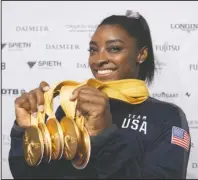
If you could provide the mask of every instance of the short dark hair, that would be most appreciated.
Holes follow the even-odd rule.
[[[141,14],[140,17],[138,19],[130,17],[117,15],[113,15],[106,18],[100,23],[98,27],[102,26],[103,25],[118,25],[125,29],[132,37],[136,38],[138,43],[138,47],[141,48],[145,46],[148,48],[148,56],[146,60],[141,64],[140,65],[140,69],[138,77],[138,79],[145,80],[150,84],[152,81],[154,77],[155,69],[154,55],[152,41],[150,31],[150,29],[147,22],[143,16]]]

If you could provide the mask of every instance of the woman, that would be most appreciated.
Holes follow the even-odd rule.
[[[11,146],[9,158],[10,168],[14,178],[120,178],[161,178],[165,179],[174,178],[186,178],[186,173],[190,150],[190,140],[188,124],[184,113],[180,108],[172,104],[160,101],[150,97],[144,102],[138,105],[125,103],[121,101],[110,99],[102,92],[87,85],[79,88],[74,91],[71,97],[70,101],[78,100],[77,110],[80,113],[89,115],[86,127],[92,139],[92,151],[90,161],[87,167],[83,170],[77,170],[71,166],[70,162],[63,159],[59,161],[52,161],[48,164],[40,164],[37,168],[28,166],[23,158],[22,139],[24,129],[30,126],[29,115],[31,113],[36,116],[37,111],[43,111],[43,106],[44,100],[43,93],[49,89],[49,85],[45,82],[42,82],[39,87],[27,93],[22,94],[15,102],[16,120],[11,132]],[[138,79],[146,82],[151,83],[154,75],[155,65],[151,37],[149,27],[145,19],[138,13],[127,11],[126,16],[119,16],[113,15],[103,20],[96,30],[90,42],[90,49],[89,64],[95,78],[102,81],[108,81],[124,79]],[[57,119],[61,119],[65,115],[60,106],[56,113]]]

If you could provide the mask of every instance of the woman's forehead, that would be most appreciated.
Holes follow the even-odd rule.
[[[125,29],[118,25],[103,25],[99,27],[98,27],[93,36],[92,37],[92,41],[99,41],[119,39],[126,42],[129,41],[131,41],[132,38]]]

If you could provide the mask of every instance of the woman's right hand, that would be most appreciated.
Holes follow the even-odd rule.
[[[30,119],[31,121],[31,113],[35,118],[37,115],[37,111],[41,111],[42,113],[44,106],[44,92],[48,91],[50,89],[48,83],[44,82],[44,81],[40,83],[39,87],[27,93],[23,93],[20,97],[16,98],[15,103],[15,109],[16,121],[19,127],[20,126],[22,128],[28,128],[31,124]]]

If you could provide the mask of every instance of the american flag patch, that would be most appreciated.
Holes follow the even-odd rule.
[[[188,133],[188,132],[181,128],[174,126],[172,128],[172,134],[171,143],[182,147],[188,151],[189,150],[190,142],[190,137]]]

